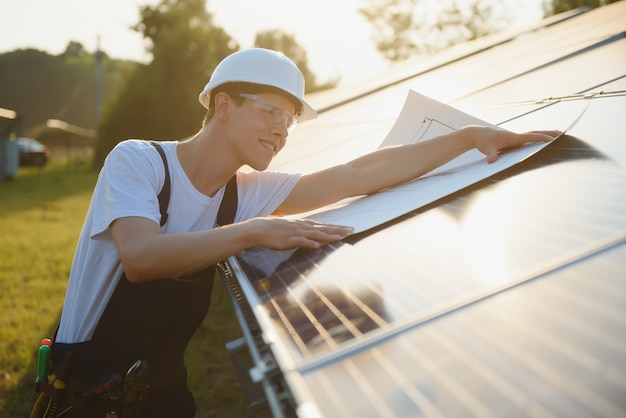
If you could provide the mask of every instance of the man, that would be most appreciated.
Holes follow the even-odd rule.
[[[314,248],[339,240],[351,233],[350,228],[299,219],[283,219],[280,215],[300,213],[352,196],[368,194],[416,178],[474,147],[492,162],[498,158],[498,150],[530,142],[549,141],[560,133],[552,130],[521,134],[485,127],[469,127],[424,143],[381,149],[350,162],[307,175],[265,171],[275,155],[285,146],[288,135],[298,122],[316,117],[316,113],[304,99],[304,78],[294,63],[280,53],[255,47],[237,52],[224,59],[215,69],[199,100],[208,110],[200,131],[188,140],[161,142],[169,169],[168,177],[158,152],[148,141],[124,140],[108,156],[98,180],[73,262],[59,330],[52,346],[53,371],[76,387],[88,388],[112,373],[124,374],[138,360],[144,360],[143,383],[134,386],[129,383],[138,373],[135,367],[117,397],[105,394],[94,401],[74,398],[62,401],[73,406],[67,416],[92,416],[112,408],[125,416],[138,413],[146,417],[194,417],[194,401],[187,388],[183,357],[187,343],[207,313],[215,263],[248,248],[259,245],[278,250],[300,247]],[[234,177],[237,205],[226,225],[215,225],[229,179]],[[161,226],[159,194],[167,178],[172,179],[167,221]],[[253,171],[239,171],[247,164]]]

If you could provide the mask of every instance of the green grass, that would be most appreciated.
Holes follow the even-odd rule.
[[[98,174],[87,169],[85,165],[53,163],[42,169],[21,168],[13,180],[0,182],[0,284],[2,291],[0,299],[0,402],[0,418],[27,417],[35,395],[32,389],[36,371],[36,353],[40,340],[51,335],[59,320],[70,266],[75,246]],[[229,301],[221,284],[217,283],[210,312],[188,349],[186,361],[189,369],[190,388],[195,393],[198,409],[197,417],[242,417],[249,416],[246,402],[225,348],[225,343],[238,337],[240,332]]]

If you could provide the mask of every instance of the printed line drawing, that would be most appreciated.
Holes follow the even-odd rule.
[[[424,117],[421,124],[416,132],[412,137],[407,143],[416,143],[421,141],[425,138],[431,138],[447,134],[453,132],[457,130],[451,126],[434,118],[428,117]]]

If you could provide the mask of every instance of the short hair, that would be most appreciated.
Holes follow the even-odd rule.
[[[281,89],[272,86],[243,82],[229,82],[216,87],[210,92],[210,99],[208,109],[203,120],[202,127],[204,128],[209,121],[213,116],[215,112],[215,103],[214,98],[217,93],[224,92],[228,94],[234,101],[237,106],[241,105],[244,99],[238,95],[245,93],[250,94],[259,94],[268,93],[280,95],[289,100],[294,106],[296,115],[300,115],[303,107],[301,102],[295,97]]]

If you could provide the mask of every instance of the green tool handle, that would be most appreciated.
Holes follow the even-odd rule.
[[[46,381],[49,372],[51,359],[51,350],[50,346],[46,345],[39,346],[38,357],[37,382],[42,382]]]

